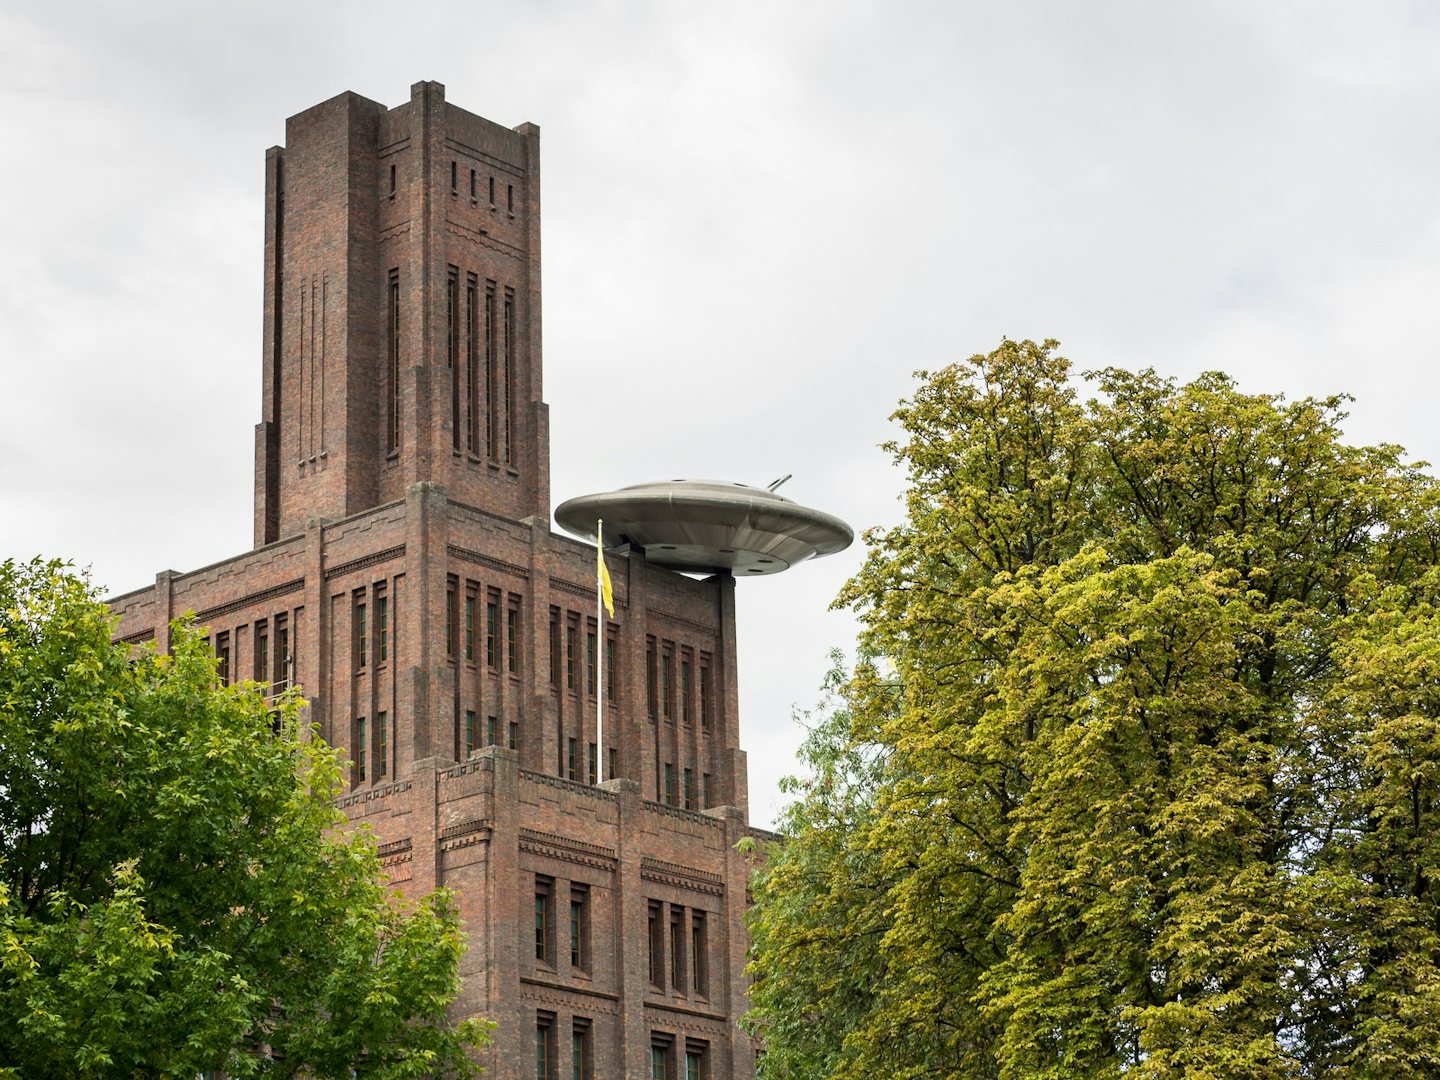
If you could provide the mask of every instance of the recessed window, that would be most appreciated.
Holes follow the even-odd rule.
[[[663,990],[665,974],[664,955],[664,933],[662,905],[659,901],[650,900],[648,906],[647,943],[648,954],[648,975],[650,983],[657,988]]]
[[[683,788],[684,808],[687,810],[694,810],[695,793],[694,786],[694,771],[690,768],[685,768],[683,772]]]
[[[230,684],[230,664],[231,652],[229,631],[216,636],[215,653],[217,664],[216,669],[220,685],[225,686]]]
[[[550,610],[549,640],[550,646],[550,680],[552,685],[558,689],[560,685],[562,664],[561,629],[561,617],[559,608],[553,607]]]
[[[686,964],[687,952],[685,907],[672,904],[670,908],[670,939],[671,985],[676,991],[684,993],[687,986],[686,977]]]
[[[363,783],[367,778],[367,747],[368,735],[366,718],[360,717],[354,722],[354,748],[353,752],[356,781]]]
[[[569,780],[574,781],[578,779],[577,775],[578,763],[577,758],[578,740],[570,737],[567,741],[567,758],[566,756],[567,768],[566,775]]]
[[[597,686],[597,634],[591,629],[587,634],[587,680],[587,693],[592,697],[596,694]]]
[[[466,596],[465,605],[465,660],[474,660],[476,605],[476,597],[472,594]]]
[[[498,721],[496,716],[488,715],[486,721],[486,746],[495,746],[497,743],[497,727]]]
[[[573,622],[566,626],[566,675],[567,689],[574,692],[577,688],[578,644],[578,629]]]
[[[538,876],[535,880],[534,905],[534,949],[536,961],[543,963],[553,963],[553,882],[551,878]]]
[[[572,967],[587,972],[589,968],[589,887],[575,886],[571,889],[569,915],[570,947],[570,959]]]
[[[506,619],[506,637],[507,669],[510,674],[517,674],[519,670],[519,626],[520,612],[518,608],[518,598],[512,597],[511,606],[507,608]]]
[[[377,663],[383,664],[388,660],[389,650],[389,612],[388,597],[383,594],[377,594],[375,601],[376,609],[375,615],[376,657]]]
[[[667,763],[664,767],[664,779],[663,800],[666,805],[676,806],[678,797],[675,782],[675,768],[673,764]]]
[[[699,671],[699,703],[700,721],[702,728],[709,728],[711,721],[711,688],[710,669],[703,656]]]
[[[508,748],[512,750],[518,750],[519,728],[519,724],[515,720],[508,723]]]
[[[387,777],[389,764],[388,719],[386,711],[379,711],[377,715],[375,737],[375,772],[377,778]]]
[[[262,620],[256,624],[255,633],[255,678],[257,682],[265,683],[269,681],[270,666],[268,624]]]
[[[499,624],[498,603],[492,598],[486,603],[486,665],[494,670],[498,665],[499,649],[498,635],[499,631]]]
[[[591,1045],[591,1025],[588,1019],[576,1018],[572,1030],[571,1080],[593,1080],[593,1061]]]
[[[463,743],[464,757],[468,758],[478,747],[477,737],[478,737],[476,712],[468,709],[465,713]]]
[[[368,648],[367,605],[361,601],[355,605],[354,665],[356,670],[363,671],[366,667]]]
[[[456,579],[451,578],[447,586],[445,609],[445,627],[446,649],[448,655],[454,656],[456,651],[457,628],[456,624],[457,620],[457,584]]]
[[[690,938],[690,964],[691,984],[693,993],[702,997],[708,995],[708,968],[706,946],[706,919],[704,911],[692,911]]]

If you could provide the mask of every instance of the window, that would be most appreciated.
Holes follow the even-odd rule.
[[[461,327],[460,318],[459,274],[458,268],[452,266],[448,269],[446,298],[447,312],[447,366],[451,373],[451,410],[452,448],[458,452],[461,447],[461,381],[458,369],[459,364]],[[452,195],[456,193],[456,182],[455,163],[452,161]]]
[[[647,707],[649,716],[653,719],[657,716],[658,708],[657,677],[657,660],[656,643],[654,638],[647,638],[646,665]]]
[[[486,456],[492,460],[497,459],[498,418],[497,381],[497,360],[496,343],[497,325],[495,317],[495,282],[487,282],[484,303],[486,425]]]
[[[464,731],[463,756],[467,758],[477,749],[477,726],[476,713],[468,709],[465,713]]]
[[[666,763],[664,767],[664,779],[663,802],[672,807],[677,804],[677,794],[675,786],[675,768],[673,764]]]
[[[592,785],[597,784],[597,777],[596,773],[597,763],[597,748],[595,743],[589,743],[587,750],[587,768],[588,782]]]
[[[284,690],[289,688],[293,675],[293,669],[289,647],[289,628],[284,616],[276,619],[276,663],[280,684],[279,689]]]
[[[684,809],[691,810],[695,809],[694,804],[694,776],[692,768],[685,768],[683,771],[683,789]]]
[[[618,750],[614,747],[608,747],[606,754],[606,774],[609,779],[615,779],[618,775]]]
[[[477,172],[473,167],[470,171],[470,196],[473,202],[477,197]]]
[[[519,667],[519,619],[520,613],[518,607],[514,606],[514,598],[511,606],[507,609],[506,630],[507,669],[509,673],[514,674],[518,673]]]
[[[362,603],[356,603],[355,611],[354,668],[359,671],[365,670],[368,649],[367,616],[366,604]]]
[[[388,646],[389,632],[389,612],[388,597],[383,594],[377,594],[375,602],[376,608],[375,616],[376,656],[377,663],[385,663],[388,659],[389,650]]]
[[[566,773],[568,779],[572,781],[576,780],[578,767],[577,758],[577,752],[578,740],[574,738],[567,739],[567,756],[566,760],[567,764]]]
[[[713,805],[712,792],[712,778],[710,773],[704,773],[702,776],[702,796],[703,808],[709,808]]]
[[[553,958],[552,937],[553,933],[552,916],[553,883],[551,879],[537,875],[535,883],[534,906],[534,947],[536,960],[543,963],[550,963]]]
[[[230,636],[227,631],[216,636],[215,653],[217,661],[216,669],[220,685],[225,686],[230,684]]]
[[[394,199],[397,189],[397,174],[396,165],[392,163],[389,167],[389,189],[388,194],[390,199]]]
[[[704,911],[692,911],[690,938],[690,969],[692,991],[698,996],[707,996],[708,990],[707,982],[708,974],[706,959],[706,917]]]
[[[497,744],[497,716],[489,715],[486,720],[486,746],[494,746]]]
[[[504,358],[504,368],[502,390],[504,397],[501,414],[503,462],[508,465],[512,463],[512,435],[514,415],[514,380],[516,335],[515,330],[515,295],[512,289],[506,287],[504,295],[504,331],[505,335]]]
[[[685,1080],[703,1080],[703,1056],[701,1052],[687,1048],[685,1055]]]
[[[518,750],[519,723],[515,721],[510,721],[508,727],[508,748],[512,750]]]
[[[364,782],[367,778],[367,727],[365,718],[361,717],[355,721],[354,730],[354,753],[356,782]]]
[[[513,184],[507,184],[507,211],[513,213],[514,206],[513,191]]]
[[[567,648],[566,665],[567,690],[575,691],[577,686],[578,642],[578,628],[571,622],[566,628],[566,644]]]
[[[498,616],[498,605],[494,599],[489,599],[486,605],[486,665],[494,670],[498,665],[498,647],[497,636],[499,631]]]
[[[560,612],[558,608],[552,607],[550,611],[550,626],[549,630],[550,648],[550,680],[552,685],[558,689],[560,685],[562,660],[561,649],[561,637]]]
[[[571,891],[569,914],[570,942],[570,960],[572,967],[584,970],[589,969],[589,904],[588,887],[574,886]]]
[[[388,721],[386,712],[382,711],[377,713],[376,729],[375,734],[376,741],[375,756],[375,774],[377,778],[382,778],[388,775]]]
[[[269,675],[270,667],[268,626],[266,622],[262,620],[256,624],[255,633],[255,678],[257,682],[265,683],[269,681]]]
[[[654,987],[664,990],[664,932],[661,920],[662,914],[660,901],[650,900],[648,907],[648,932],[647,936],[649,981]]]
[[[671,965],[670,974],[672,987],[683,994],[686,988],[686,965],[687,945],[684,907],[672,904],[670,908],[670,959]]]
[[[651,1045],[651,1080],[671,1080],[669,1069],[669,1045]]]
[[[446,647],[447,655],[455,656],[457,631],[456,622],[457,618],[456,603],[456,581],[452,577],[447,588],[445,615],[445,627]]]
[[[681,659],[680,672],[680,714],[683,721],[688,724],[692,722],[692,663],[687,657]]]
[[[593,630],[587,632],[587,692],[591,697],[595,696],[597,688],[597,635]]]
[[[668,648],[663,651],[661,659],[661,698],[663,713],[667,720],[673,720],[674,698],[674,655]]]
[[[463,383],[465,443],[466,450],[472,454],[478,453],[478,404],[477,399],[478,345],[477,325],[478,313],[478,285],[476,275],[467,273],[465,311],[465,362]],[[471,170],[472,202],[474,193],[474,170]]]
[[[606,681],[606,695],[608,700],[613,703],[617,700],[616,675],[616,664],[617,648],[615,636],[607,634],[607,641],[605,657]]]
[[[489,202],[493,208],[495,204],[495,178],[493,175],[488,178],[488,194]]]
[[[708,665],[702,657],[699,673],[699,704],[700,720],[702,728],[708,728],[711,720],[710,685],[710,670]]]
[[[554,1027],[553,1016],[546,1014],[538,1014],[535,1041],[535,1072],[536,1080],[554,1080],[555,1057],[552,1041]]]
[[[392,452],[398,450],[400,443],[400,430],[398,405],[400,374],[401,328],[399,271],[396,267],[389,272],[388,290],[387,347],[386,424],[388,449]],[[394,194],[394,168],[392,164],[392,199]]]
[[[458,193],[458,162],[452,159],[451,166],[451,181],[450,183],[452,194]]]
[[[465,660],[474,660],[475,624],[475,616],[476,598],[473,594],[465,597]]]
[[[577,1018],[574,1022],[572,1030],[571,1075],[573,1080],[590,1080],[593,1076],[593,1064],[590,1035],[591,1026],[588,1020]]]

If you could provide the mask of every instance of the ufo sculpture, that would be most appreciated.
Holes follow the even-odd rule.
[[[598,520],[603,520],[605,540],[639,546],[650,563],[683,572],[727,572],[747,576],[777,573],[808,559],[844,550],[853,540],[853,530],[837,517],[801,505],[770,490],[737,483],[694,480],[675,480],[642,484],[570,499],[555,509],[556,522],[573,534],[594,538]]]

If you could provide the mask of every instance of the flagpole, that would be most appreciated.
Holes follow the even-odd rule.
[[[604,774],[605,750],[603,738],[603,704],[606,690],[605,681],[605,659],[604,652],[606,636],[606,626],[604,618],[604,592],[601,571],[603,557],[603,519],[597,519],[596,543],[597,547],[597,668],[597,779],[602,784],[605,779]]]

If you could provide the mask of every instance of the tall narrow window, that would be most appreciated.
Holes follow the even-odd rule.
[[[510,721],[508,725],[508,748],[512,750],[518,750],[519,726],[518,721]]]
[[[387,448],[391,451],[398,450],[400,443],[400,432],[398,403],[400,379],[400,344],[401,326],[399,272],[398,268],[390,270],[388,286],[386,416]],[[392,195],[393,191],[393,169],[392,165]]]
[[[354,731],[354,748],[353,752],[356,778],[357,782],[364,782],[367,778],[367,745],[368,737],[366,720],[363,716],[355,720]]]
[[[596,695],[597,685],[597,634],[592,630],[587,632],[587,668],[587,693],[591,696]]]
[[[570,933],[570,959],[572,967],[587,971],[589,964],[589,933],[588,888],[581,886],[572,886],[569,911]]]
[[[663,991],[665,974],[664,957],[664,929],[662,921],[662,908],[660,902],[651,900],[648,905],[647,941],[648,959],[648,974],[650,983]]]
[[[553,946],[552,941],[553,931],[552,916],[553,882],[550,878],[537,876],[535,880],[534,907],[534,937],[535,957],[537,961],[548,963],[553,959]]]
[[[685,1057],[686,1069],[685,1080],[703,1080],[702,1064],[703,1060],[701,1053],[695,1051],[687,1050]]]
[[[609,779],[616,779],[618,776],[618,750],[614,747],[607,747],[606,754],[606,774]]]
[[[497,367],[498,359],[496,346],[498,330],[496,316],[496,286],[494,282],[487,282],[484,303],[485,427],[486,456],[493,461],[498,458],[498,441],[499,428],[497,384]]]
[[[257,622],[255,629],[255,681],[262,683],[269,683],[270,666],[268,625],[264,620]]]
[[[376,651],[377,663],[387,663],[389,652],[389,614],[388,595],[378,594],[375,601],[376,609],[375,617]]]
[[[498,645],[497,636],[499,632],[498,613],[498,603],[492,598],[487,601],[486,608],[486,662],[488,667],[495,669],[498,665]]]
[[[550,680],[553,687],[559,688],[561,680],[562,658],[561,635],[561,621],[560,610],[553,606],[550,610],[549,638],[550,644]]]
[[[477,172],[473,167],[470,171],[470,196],[473,201],[477,196]]]
[[[695,810],[694,801],[695,796],[694,785],[694,774],[692,768],[685,768],[683,771],[683,788],[684,808],[687,810]]]
[[[668,648],[663,651],[661,659],[661,703],[664,716],[668,720],[673,720],[674,700],[674,659],[673,652]]]
[[[552,1016],[545,1014],[537,1021],[535,1049],[535,1080],[555,1080],[555,1053],[552,1045],[554,1025]]]
[[[493,715],[488,715],[486,721],[486,746],[493,746],[497,745],[497,730],[498,718]]]
[[[495,205],[496,184],[495,179],[493,175],[488,178],[488,200],[493,209]]]
[[[511,606],[507,608],[506,621],[506,639],[507,669],[509,673],[516,674],[519,669],[519,609],[515,606],[516,600],[512,595]]]
[[[588,782],[592,785],[597,784],[597,748],[595,743],[589,743],[587,754],[587,768]]]
[[[383,778],[388,775],[389,763],[388,717],[386,711],[379,711],[377,715],[375,735],[375,773],[377,778]]]
[[[583,1020],[576,1018],[572,1030],[572,1055],[571,1074],[572,1080],[593,1080],[593,1063],[590,1036],[591,1027],[588,1020]]]
[[[456,652],[457,626],[456,596],[457,582],[452,578],[448,583],[445,608],[445,629],[446,649],[447,655],[454,656]]]
[[[616,671],[617,643],[615,635],[607,634],[605,661],[606,698],[611,702],[615,702],[617,698]]]
[[[706,920],[704,911],[692,911],[690,938],[690,969],[692,992],[699,996],[708,996],[708,966],[706,962]]]
[[[477,737],[478,737],[476,712],[468,709],[465,713],[464,736],[464,757],[468,758],[478,747]]]
[[[507,211],[513,213],[514,207],[514,193],[513,184],[507,184]]]
[[[671,985],[678,991],[683,993],[687,990],[686,971],[686,957],[687,951],[685,910],[683,906],[670,904],[670,943]]]
[[[389,167],[389,186],[388,195],[391,200],[394,200],[397,190],[397,172],[396,165],[392,163]]]
[[[657,646],[654,638],[648,638],[646,656],[646,674],[647,706],[648,714],[652,720],[657,716],[658,708],[657,675]]]
[[[474,274],[469,274],[466,281],[465,330],[464,410],[465,444],[466,450],[473,454],[478,452],[477,427],[478,416],[477,383],[478,350],[479,344],[477,337],[477,280]],[[473,198],[474,173],[472,169],[472,194]]]
[[[702,790],[703,808],[709,808],[714,805],[712,794],[712,778],[710,773],[704,773],[702,776]]]
[[[451,166],[451,181],[450,183],[452,194],[458,193],[458,162],[452,159]]]
[[[701,665],[699,671],[699,704],[700,720],[702,728],[708,728],[711,720],[710,685],[710,669],[702,655]]]
[[[573,622],[566,626],[566,643],[567,647],[566,672],[567,689],[574,692],[577,688],[578,644],[578,629]]]
[[[464,640],[465,644],[464,653],[466,660],[474,660],[475,639],[476,598],[474,594],[467,594],[465,601],[465,621]]]
[[[566,774],[568,779],[574,781],[578,779],[578,740],[570,737],[567,741]]]
[[[365,603],[356,603],[355,608],[354,666],[356,670],[363,671],[366,667],[366,661],[368,650],[367,608]]]
[[[669,1069],[669,1045],[651,1045],[651,1080],[672,1080]]]
[[[293,675],[293,665],[291,659],[289,644],[289,628],[285,616],[281,616],[276,619],[276,643],[275,654],[277,683],[272,679],[272,687],[281,691],[289,689]]]
[[[460,330],[459,273],[457,268],[452,266],[448,270],[446,298],[447,302],[447,366],[451,374],[451,409],[452,445],[455,450],[461,449],[461,379],[459,370],[460,348]]]
[[[681,719],[687,724],[692,722],[692,664],[690,660],[682,657],[680,668],[680,711]]]
[[[675,781],[675,765],[667,763],[664,767],[664,779],[663,800],[667,806],[676,806],[677,795]]]
[[[230,636],[227,631],[216,636],[215,653],[217,661],[217,673],[220,685],[225,686],[230,684],[230,659],[231,655]]]
[[[514,463],[512,437],[514,416],[515,376],[515,355],[516,335],[514,290],[506,287],[504,299],[504,331],[505,337],[504,352],[502,434],[503,462],[508,465]]]

